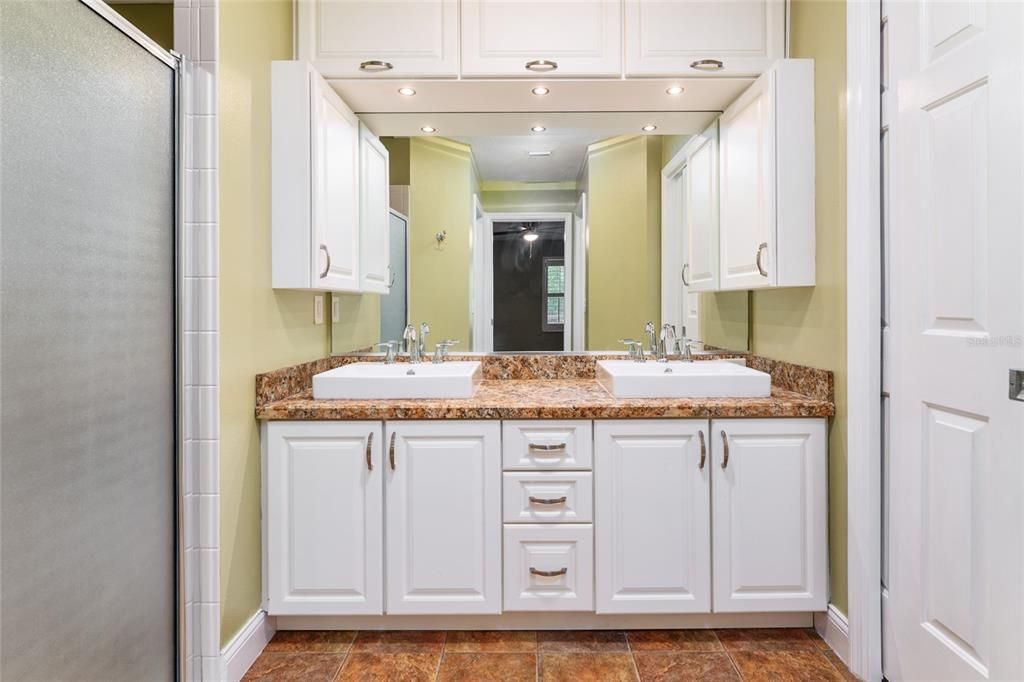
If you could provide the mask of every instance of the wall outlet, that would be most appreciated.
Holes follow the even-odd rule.
[[[314,296],[314,324],[321,325],[324,323],[324,294],[319,294]]]
[[[341,317],[341,302],[340,297],[332,294],[331,301],[331,320],[332,324],[339,322]]]

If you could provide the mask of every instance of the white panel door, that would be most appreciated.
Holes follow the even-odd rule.
[[[269,422],[264,429],[264,500],[266,609],[270,615],[338,615],[383,613],[383,543],[382,426],[380,422]]]
[[[462,29],[461,40],[463,77],[490,76],[536,78],[574,76],[619,76],[621,72],[621,3],[616,0],[461,0]],[[537,61],[546,61],[558,68],[536,65]]]
[[[454,0],[298,0],[296,4],[297,37],[297,55],[299,59],[311,61],[320,73],[330,78],[372,77],[376,78],[453,77],[458,76],[458,3]]]
[[[601,613],[678,613],[709,612],[711,605],[709,487],[710,452],[707,420],[625,420],[595,422],[595,522],[596,612]]]
[[[764,74],[720,116],[720,289],[750,289],[770,286],[774,280],[772,276],[776,202],[774,70]]]
[[[1024,75],[1024,6],[1020,2],[976,1],[888,4],[893,110],[889,131],[890,297],[888,370],[891,411],[889,574],[885,619],[887,676],[893,680],[1024,680],[1024,532],[1021,501],[1024,496],[1024,403],[1008,398],[1007,371],[1024,368],[1024,277],[1024,206],[1020,197],[1024,182]]]
[[[737,419],[711,421],[712,485],[714,612],[737,612],[823,611],[827,608],[828,578],[827,440],[825,419]]]
[[[687,167],[684,206],[684,285],[689,293],[718,289],[718,250],[719,231],[718,227],[719,211],[718,188],[718,126],[717,122],[687,144]]]
[[[360,259],[361,288],[362,292],[388,294],[392,282],[390,261],[389,152],[375,135],[361,122],[360,129]]]
[[[386,612],[390,614],[493,614],[501,612],[502,553],[500,423],[496,421],[388,422],[386,426],[388,467],[386,476],[387,584]]]
[[[627,76],[757,76],[767,69],[773,61],[784,56],[785,20],[785,0],[730,0],[725,2],[704,0],[626,0],[625,5],[625,48]]]
[[[315,236],[313,247],[313,287],[333,291],[358,291],[360,287],[359,262],[359,120],[328,84],[316,72],[311,72],[312,146],[313,170],[312,174],[313,232]]]

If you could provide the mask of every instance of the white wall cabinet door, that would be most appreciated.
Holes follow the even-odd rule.
[[[785,38],[785,0],[730,0],[725,2],[704,0],[628,0],[625,4],[625,47],[627,76],[757,76],[767,69],[773,61],[784,56]]]
[[[461,0],[462,29],[461,42],[463,76],[474,77],[484,76],[536,78],[575,76],[618,76],[621,72],[621,4],[616,0],[537,1],[523,0]],[[541,60],[558,65],[553,69],[534,63]]]
[[[264,518],[266,609],[272,615],[383,614],[383,543],[382,426],[380,422],[269,422],[264,424]]]
[[[297,58],[311,62],[327,78],[369,78],[454,77],[458,75],[458,3],[454,0],[398,0],[385,2],[361,0],[297,0]]]
[[[359,120],[321,76],[306,63],[289,61],[272,63],[272,282],[274,288],[359,291]]]
[[[707,420],[624,420],[595,422],[595,488],[596,612],[601,613],[680,613],[709,612],[711,607],[709,478],[711,462]]]
[[[391,273],[390,264],[389,152],[375,135],[364,124],[360,124],[360,256],[361,291],[382,294],[389,293]]]
[[[828,563],[827,558],[827,450],[825,419],[739,419],[711,421],[713,459],[712,476],[714,571],[714,612],[735,612],[825,611],[827,604]]]
[[[718,289],[719,204],[718,199],[718,122],[691,140],[683,150],[687,155],[687,169],[683,213],[684,217],[683,256],[683,283],[689,293]]]
[[[751,289],[781,286],[811,286],[815,280],[813,60],[779,60],[720,116],[720,289]]]
[[[386,426],[388,467],[386,472],[387,586],[386,611],[391,614],[495,614],[501,611],[502,553],[501,486],[501,434],[499,421],[441,421],[388,422]]]

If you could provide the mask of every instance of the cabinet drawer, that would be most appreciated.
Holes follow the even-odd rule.
[[[502,423],[503,441],[503,462],[505,470],[549,470],[554,469],[587,470],[592,469],[592,423],[587,420],[568,421],[506,421]]]
[[[593,522],[592,474],[588,472],[571,472],[546,471],[542,472],[505,472],[503,489],[504,519],[505,523],[568,523]]]
[[[504,611],[593,611],[593,526],[589,524],[569,525],[506,525],[504,529]]]

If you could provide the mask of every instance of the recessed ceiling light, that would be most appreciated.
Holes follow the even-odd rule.
[[[435,128],[431,126],[423,126],[422,128],[421,126],[421,131],[425,133],[432,133],[436,132],[436,128]]]
[[[539,133],[543,132],[547,129],[543,126],[539,125],[536,125],[531,128],[532,132]]]
[[[542,86],[537,86],[539,87],[534,87],[531,91],[534,95],[541,96],[549,94],[550,91],[549,88]]]
[[[657,125],[649,124],[644,126],[643,125],[642,130],[645,132],[652,132],[657,129]]]
[[[398,94],[405,96],[413,96],[416,94],[416,90],[410,87],[402,87],[398,89]]]
[[[670,95],[677,95],[681,94],[684,90],[684,88],[680,86],[672,86],[666,89],[666,93]]]
[[[552,151],[529,151],[528,154],[531,157],[546,157],[551,156]]]

